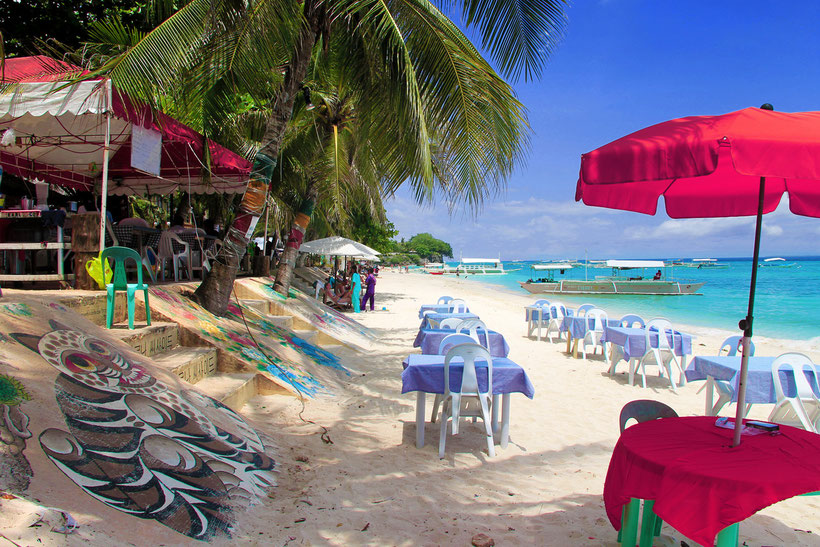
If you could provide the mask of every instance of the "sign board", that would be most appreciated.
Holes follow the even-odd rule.
[[[157,176],[160,176],[160,169],[162,146],[162,136],[159,132],[134,124],[132,127],[131,150],[131,166],[143,172]]]

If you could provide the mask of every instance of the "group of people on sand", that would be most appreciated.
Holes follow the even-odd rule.
[[[366,305],[369,301],[370,311],[374,311],[375,291],[377,268],[369,268],[355,264],[348,266],[348,272],[340,270],[335,277],[332,273],[325,282],[323,302],[328,305],[340,309],[346,309],[352,306],[354,313],[359,313],[366,310]],[[362,296],[363,284],[365,289]]]

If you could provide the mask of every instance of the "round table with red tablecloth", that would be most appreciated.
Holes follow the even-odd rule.
[[[624,431],[614,449],[607,474],[604,490],[604,500],[608,517],[615,528],[620,529],[623,506],[632,498],[655,500],[653,511],[672,527],[691,539],[705,545],[712,545],[719,531],[752,515],[773,503],[802,494],[820,490],[820,435],[781,424],[779,434],[744,435],[740,446],[731,448],[733,430],[715,426],[716,417],[681,417],[655,420],[635,425]]]

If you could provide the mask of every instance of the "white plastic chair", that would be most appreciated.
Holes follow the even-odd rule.
[[[734,387],[727,381],[714,379],[713,386],[719,397],[712,407],[711,414],[715,415],[727,404],[729,404],[734,396]],[[726,356],[736,356],[740,348],[741,336],[730,336],[721,344],[718,353],[719,356],[724,355],[724,350]],[[755,350],[754,343],[750,339],[750,356],[754,356]],[[753,404],[750,403],[746,405],[744,416],[747,416]],[[696,392],[699,393],[706,389],[707,385],[704,385]]]
[[[449,296],[441,296],[437,301],[437,305],[445,305],[449,303],[453,300],[453,298]]]
[[[726,356],[733,356],[737,355],[739,350],[742,350],[741,344],[742,340],[742,336],[731,336],[724,340],[717,355],[723,355],[724,350],[726,350]],[[755,352],[755,347],[753,341],[750,340],[750,356],[754,356]]]
[[[460,333],[453,334],[450,334],[444,337],[439,344],[438,353],[440,355],[446,355],[451,348],[457,345],[466,343],[470,344],[474,344],[478,343],[478,340],[468,334]],[[430,422],[435,423],[437,418],[439,407],[443,398],[443,394],[435,394]]]
[[[622,317],[620,321],[621,326],[625,328],[632,328],[637,325],[640,329],[645,327],[645,322],[640,316],[633,314],[627,314]]]
[[[608,361],[607,351],[605,343],[601,341],[604,333],[604,330],[608,323],[608,318],[606,312],[598,308],[594,308],[587,311],[585,318],[588,324],[587,329],[582,342],[582,356],[586,360],[586,347],[591,344],[594,355],[596,346],[601,348],[604,359]],[[593,325],[588,325],[591,319]]]
[[[190,257],[190,248],[188,244],[180,239],[177,234],[168,230],[162,232],[158,247],[158,254],[160,261],[161,280],[165,281],[165,269],[167,260],[171,260],[174,273],[174,279],[177,283],[180,280],[179,267],[183,266],[189,280],[192,280]],[[180,247],[183,248],[177,252]]]
[[[469,335],[475,339],[477,343],[481,343],[480,341],[479,330],[483,330],[485,337],[485,346],[489,351],[489,331],[485,323],[478,319],[466,319],[456,329],[457,332],[462,332],[467,331]]]
[[[820,401],[811,386],[818,386],[818,379],[814,364],[806,355],[798,353],[786,353],[777,357],[773,363],[772,368],[773,381],[777,400],[775,407],[769,416],[769,421],[803,428],[814,433],[818,432],[818,421],[820,421]],[[792,397],[787,397],[782,386],[779,371],[784,368],[793,372],[796,390],[796,395]],[[807,378],[805,372],[806,367],[810,369],[811,382]]]
[[[550,317],[550,313],[549,309],[550,303],[548,300],[540,299],[533,304],[541,309],[535,310],[530,310],[530,318],[528,326],[528,336],[530,336],[535,328],[537,328],[537,340],[541,341],[541,329],[548,326]]]
[[[452,435],[458,434],[459,421],[461,417],[483,418],[489,456],[494,458],[495,454],[490,412],[492,399],[492,359],[488,350],[479,344],[471,343],[455,345],[448,352],[445,358],[444,371],[444,378],[445,388],[441,416],[439,452],[439,458],[444,458],[445,445],[447,430],[447,422],[451,420]],[[455,357],[460,357],[463,361],[463,372],[460,385],[450,385],[450,363]],[[476,367],[476,361],[484,361],[487,365],[487,375],[488,381],[486,390],[482,390],[477,378]]]
[[[222,240],[215,240],[211,245],[205,252],[202,266],[205,270],[209,272],[211,268],[211,263],[215,262],[219,252],[222,246]]]
[[[610,364],[610,375],[613,375],[615,371],[615,366],[620,360],[624,358],[623,348],[616,344],[610,344],[608,349],[609,353],[608,360]],[[640,316],[633,314],[626,314],[620,320],[620,326],[626,328],[645,328],[645,321]]]
[[[459,318],[446,318],[439,323],[438,329],[453,329],[457,331],[459,326],[465,321]]]
[[[144,255],[142,259],[142,265],[149,274],[153,283],[156,283],[156,273],[161,266],[161,262],[155,251],[150,247],[145,247],[144,251]]]
[[[596,309],[596,306],[592,304],[587,303],[580,306],[579,306],[576,312],[576,316],[581,317],[585,316],[589,310]]]
[[[449,303],[451,313],[467,313],[468,309],[466,301],[459,299],[452,299]]]
[[[552,334],[553,330],[558,333],[559,340],[561,340],[561,335],[560,328],[564,317],[567,313],[566,306],[560,302],[553,302],[549,305],[550,315],[549,322],[548,322],[546,335],[553,343],[553,338]]]
[[[646,388],[646,364],[658,365],[660,377],[665,371],[668,375],[673,392],[677,392],[677,387],[673,374],[673,365],[682,381],[683,377],[682,367],[674,351],[674,330],[670,321],[663,318],[654,318],[647,322],[645,328],[646,351],[638,363],[642,377],[642,386]],[[656,329],[658,338],[658,347],[651,347],[651,339],[652,329]],[[649,363],[650,358],[655,363]],[[671,344],[669,338],[673,339]]]

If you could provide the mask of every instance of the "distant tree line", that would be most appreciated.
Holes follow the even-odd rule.
[[[391,241],[392,245],[391,251],[392,255],[386,257],[388,264],[398,264],[407,263],[420,264],[423,260],[437,262],[442,261],[444,257],[453,257],[452,248],[450,244],[438,239],[427,233],[421,233],[415,235],[406,241],[403,237],[400,241]]]

